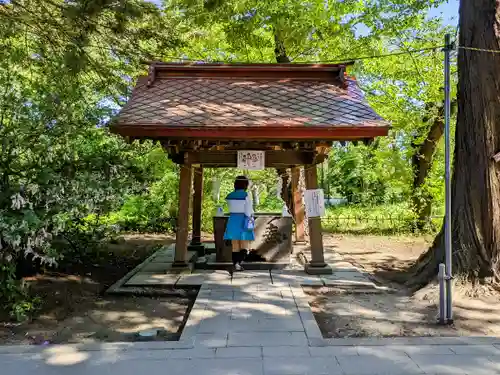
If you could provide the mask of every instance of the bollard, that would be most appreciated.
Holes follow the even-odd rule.
[[[445,295],[446,291],[445,284],[446,275],[445,270],[445,264],[441,263],[439,265],[438,277],[439,287],[439,312],[438,323],[443,325],[446,324],[446,300]]]

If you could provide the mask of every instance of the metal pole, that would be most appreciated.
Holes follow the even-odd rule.
[[[439,314],[438,323],[442,325],[446,324],[447,321],[446,316],[446,298],[445,281],[446,277],[445,264],[441,263],[439,265],[438,279],[439,283]]]
[[[445,255],[446,277],[446,314],[447,324],[453,323],[452,301],[452,253],[451,218],[451,187],[450,142],[450,53],[452,49],[450,34],[445,34],[444,61],[444,81],[445,101],[444,105],[445,125],[445,206],[445,225],[444,229],[445,243]]]

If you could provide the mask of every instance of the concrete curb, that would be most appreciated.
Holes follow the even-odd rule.
[[[128,292],[122,288],[124,284],[143,268],[143,267],[152,262],[152,261],[156,256],[159,251],[162,251],[163,247],[156,251],[147,258],[142,262],[130,271],[124,276],[113,284],[106,290],[105,294],[121,294]],[[172,245],[167,245],[170,246]]]
[[[42,353],[48,351],[66,349],[83,352],[104,351],[122,352],[125,351],[160,350],[185,349],[190,349],[194,347],[194,339],[179,340],[181,341],[161,341],[139,342],[126,342],[104,343],[71,344],[53,345],[22,345],[16,346],[12,345],[6,346],[0,346],[0,355],[9,354],[33,354]]]
[[[325,346],[323,337],[318,325],[313,314],[309,304],[306,296],[301,286],[290,286],[291,291],[301,319],[304,329],[307,338],[310,346]]]
[[[500,337],[474,337],[404,337],[378,338],[374,337],[354,338],[336,338],[322,339],[322,346],[405,346],[454,345],[466,346],[487,345],[500,345]],[[318,345],[309,345],[312,346],[320,346]]]
[[[473,336],[467,337],[463,336],[451,337],[383,337],[379,338],[375,337],[343,338],[324,338],[321,332],[308,302],[308,299],[301,286],[295,285],[290,287],[301,318],[310,347],[347,346],[399,346],[446,345],[468,345],[472,346],[479,345],[500,345],[500,337],[491,337]]]

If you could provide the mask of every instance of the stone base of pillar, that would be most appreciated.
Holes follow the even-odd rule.
[[[205,263],[203,269],[214,270],[232,270],[233,266],[233,263],[231,262],[217,262],[219,261],[212,262],[208,261],[210,262]]]
[[[296,245],[306,245],[308,242],[305,240],[295,240],[293,243]]]
[[[332,268],[327,264],[323,263],[324,264],[318,264],[309,263],[305,264],[304,270],[307,274],[314,275],[331,275],[333,272]]]
[[[193,267],[192,266],[191,264],[183,261],[174,261],[172,264],[171,270],[177,272],[191,272]]]
[[[198,256],[200,257],[205,256],[205,248],[203,244],[201,243],[190,243],[192,244],[188,245],[188,251],[196,251]]]

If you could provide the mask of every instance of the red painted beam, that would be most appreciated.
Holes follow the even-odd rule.
[[[377,126],[369,125],[333,127],[334,126],[294,127],[289,126],[241,127],[236,127],[232,128],[228,127],[167,127],[159,125],[116,125],[111,128],[112,132],[125,136],[137,138],[159,138],[182,139],[231,140],[281,140],[286,141],[321,140],[338,140],[365,139],[388,135],[389,126]]]

